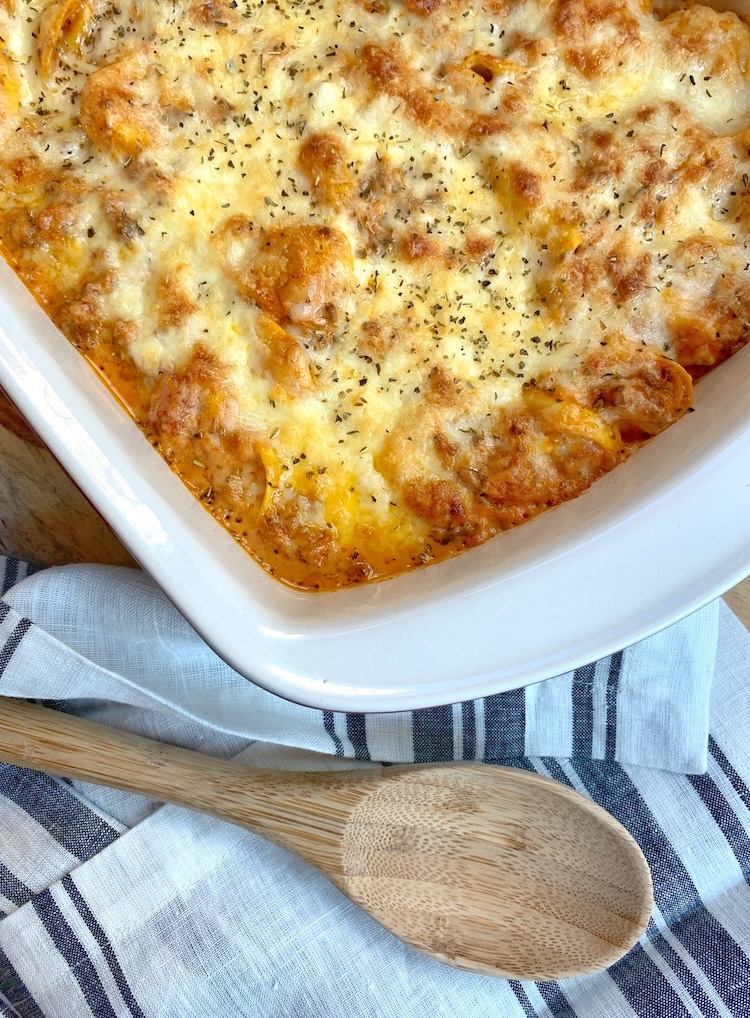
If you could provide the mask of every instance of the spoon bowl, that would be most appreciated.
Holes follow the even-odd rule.
[[[0,760],[144,794],[208,813],[259,833],[318,867],[350,898],[403,941],[441,961],[465,969],[506,978],[552,980],[590,973],[612,965],[637,942],[647,925],[654,900],[650,872],[638,844],[610,814],[569,787],[525,770],[470,763],[410,765],[341,771],[297,772],[263,770],[214,758],[105,727],[24,701],[0,699]]]

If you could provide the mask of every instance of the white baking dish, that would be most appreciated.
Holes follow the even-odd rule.
[[[547,678],[627,646],[688,614],[750,573],[750,348],[741,352],[698,384],[694,411],[579,498],[450,561],[377,584],[333,593],[297,593],[269,577],[203,509],[156,453],[87,364],[55,328],[8,267],[0,263],[0,383],[133,554],[216,652],[245,677],[284,697],[319,708],[353,711],[383,711],[424,707],[487,695]]]

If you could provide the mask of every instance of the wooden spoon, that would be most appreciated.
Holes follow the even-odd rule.
[[[260,833],[321,869],[341,890],[403,941],[442,961],[465,969],[508,978],[550,980],[590,973],[613,964],[633,946],[645,930],[653,903],[649,868],[636,842],[608,813],[572,789],[532,772],[480,764],[434,764],[305,773],[263,770],[213,758],[109,728],[24,701],[2,698],[0,702],[0,760],[144,794],[204,812]]]

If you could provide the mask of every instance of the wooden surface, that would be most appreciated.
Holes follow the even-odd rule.
[[[56,565],[71,562],[96,562],[109,564],[134,565],[133,559],[32,430],[0,388],[0,550],[45,565]],[[750,629],[750,577],[725,595],[725,600]]]
[[[724,595],[725,600],[736,614],[743,622],[748,629],[750,629],[750,577],[733,588]]]
[[[58,565],[73,562],[93,562],[122,565],[134,565],[133,559],[107,525],[29,426],[0,388],[0,548],[10,554],[45,565]]]
[[[484,974],[523,979],[559,979],[599,970],[616,962],[639,939],[651,915],[653,890],[648,866],[637,843],[608,813],[573,789],[530,771],[468,763],[310,772],[258,770],[134,736],[13,698],[0,705],[0,760],[132,791],[194,808],[257,831],[323,870],[341,890],[403,941],[444,962]]]

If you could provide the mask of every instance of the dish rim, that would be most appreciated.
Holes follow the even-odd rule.
[[[133,555],[212,649],[239,673],[270,692],[307,706],[333,711],[378,712],[432,707],[515,689],[582,666],[652,635],[724,592],[750,572],[750,352],[745,349],[701,380],[696,390],[696,410],[573,500],[454,558],[391,579],[341,591],[313,593],[292,590],[269,576],[204,508],[166,464],[80,353],[64,338],[7,264],[1,263],[0,278],[0,383],[52,452]],[[641,555],[627,552],[635,539]],[[747,375],[745,390],[734,378]]]

